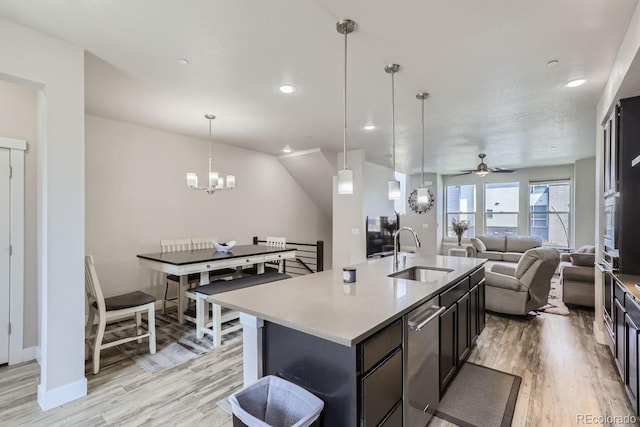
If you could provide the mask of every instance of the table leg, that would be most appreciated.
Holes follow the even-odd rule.
[[[265,263],[258,263],[257,266],[257,274],[264,274],[265,270]]]
[[[200,273],[200,287],[209,283],[209,271],[203,271],[201,272]]]
[[[184,318],[184,312],[187,307],[187,299],[184,294],[188,288],[188,275],[180,275],[180,279],[178,293],[178,322],[183,325],[185,321]]]
[[[244,387],[252,384],[264,375],[263,370],[263,342],[261,329],[264,325],[264,320],[245,313],[240,313],[240,322],[243,326],[243,377]]]

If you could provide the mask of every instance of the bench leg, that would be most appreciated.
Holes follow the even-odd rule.
[[[156,354],[156,341],[155,318],[155,305],[156,304],[152,303],[149,305],[147,318],[148,322],[149,342],[149,350],[150,354]]]
[[[135,315],[136,327],[137,331],[136,332],[138,336],[143,334],[144,332],[141,327],[141,312],[136,312]],[[142,338],[139,338],[138,341],[139,344],[143,343],[142,342]]]
[[[217,304],[212,304],[212,315],[213,343],[215,347],[220,346],[221,342],[221,306]]]
[[[196,335],[198,339],[203,338],[204,336],[203,329],[204,329],[208,319],[208,311],[206,306],[206,302],[205,298],[198,296],[196,298]]]

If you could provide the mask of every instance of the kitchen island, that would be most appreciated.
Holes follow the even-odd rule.
[[[246,386],[263,375],[275,374],[303,386],[326,401],[322,425],[333,426],[380,425],[406,425],[408,409],[407,395],[410,371],[420,370],[421,366],[407,366],[408,314],[426,303],[439,305],[437,352],[439,370],[433,376],[432,381],[440,391],[444,389],[468,354],[472,342],[484,325],[484,259],[437,256],[408,258],[406,266],[394,270],[392,258],[384,258],[355,265],[357,279],[356,283],[343,283],[342,270],[332,270],[216,295],[212,299],[215,303],[240,311],[244,330],[244,378]],[[416,277],[401,272],[410,272],[412,267],[424,267]],[[400,277],[388,277],[400,272]]]

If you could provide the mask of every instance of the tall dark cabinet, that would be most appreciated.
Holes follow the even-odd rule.
[[[620,273],[640,275],[640,223],[638,219],[640,215],[640,165],[633,167],[631,162],[640,155],[640,96],[621,100],[618,106],[616,117],[611,122],[610,132],[609,165],[607,166],[607,149],[605,140],[605,191],[607,187],[606,179],[609,179],[609,198],[615,197],[615,203],[612,208],[613,233],[617,251]]]

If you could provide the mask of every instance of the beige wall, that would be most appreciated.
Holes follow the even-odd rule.
[[[158,275],[138,266],[136,254],[159,251],[159,239],[214,236],[221,241],[235,240],[240,244],[250,244],[252,236],[284,236],[290,241],[311,243],[331,236],[330,222],[303,191],[274,156],[218,144],[213,145],[214,170],[236,174],[236,190],[209,195],[202,191],[190,191],[186,189],[185,172],[197,172],[201,181],[206,179],[208,147],[207,141],[98,117],[86,115],[86,252],[95,256],[97,269],[105,294],[110,295],[138,289],[160,296],[162,288]],[[208,125],[203,117],[203,128]]]
[[[24,326],[23,349],[38,345],[37,277],[37,212],[36,208],[37,178],[37,151],[38,147],[37,138],[37,91],[29,87],[0,80],[0,136],[9,137],[28,141],[28,149],[25,153],[25,204],[24,297]]]

